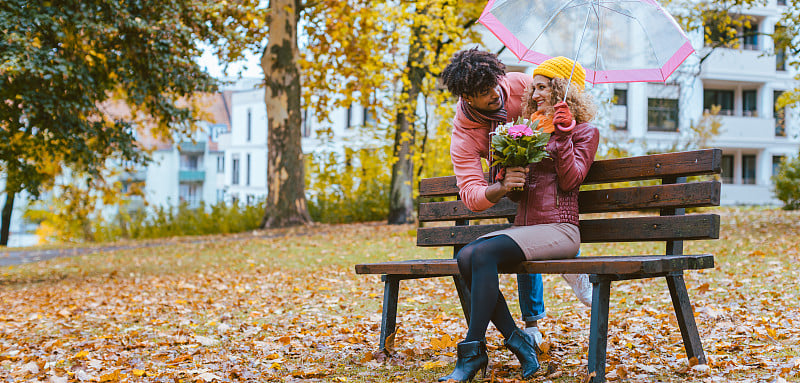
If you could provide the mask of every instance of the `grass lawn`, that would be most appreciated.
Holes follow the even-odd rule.
[[[371,224],[325,225],[255,232],[250,235],[206,237],[207,241],[174,240],[163,246],[99,253],[0,269],[0,381],[23,382],[123,381],[190,382],[278,381],[362,382],[431,381],[452,371],[456,343],[467,332],[455,291],[449,278],[403,281],[401,289],[397,334],[392,355],[376,354],[383,287],[378,276],[356,276],[354,264],[425,257],[440,258],[453,256],[448,250],[415,248],[415,227]],[[612,285],[607,378],[636,382],[752,381],[757,382],[800,381],[800,289],[797,265],[800,260],[800,213],[776,210],[716,208],[723,221],[719,240],[686,242],[685,253],[714,253],[717,266],[712,270],[687,272],[685,277],[709,365],[689,367],[665,282],[658,279],[616,282]],[[529,381],[578,382],[584,380],[590,311],[579,303],[560,276],[545,275],[547,318],[541,322],[548,350],[539,373]],[[518,362],[502,345],[500,333],[489,327],[490,372],[484,381],[513,382],[519,378]],[[583,245],[583,255],[643,254],[664,251],[651,245],[629,244],[602,245]],[[503,276],[500,284],[518,316],[515,277]]]

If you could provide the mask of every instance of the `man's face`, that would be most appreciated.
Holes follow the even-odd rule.
[[[482,112],[493,112],[502,108],[503,106],[501,102],[500,94],[501,90],[499,84],[494,87],[484,90],[473,96],[462,96],[462,98],[470,104],[474,108]]]

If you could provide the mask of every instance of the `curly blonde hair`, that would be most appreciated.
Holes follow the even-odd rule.
[[[583,123],[591,121],[597,112],[597,108],[591,95],[585,92],[573,85],[569,89],[566,101],[573,116],[577,123]],[[563,100],[569,80],[557,77],[550,79],[551,95],[549,102],[551,106],[542,111],[547,115],[552,116],[554,111],[552,106]],[[533,84],[530,84],[525,91],[523,98],[523,117],[528,117],[539,109],[532,97],[533,93]]]

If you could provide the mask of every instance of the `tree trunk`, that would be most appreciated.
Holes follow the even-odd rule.
[[[261,65],[265,75],[265,101],[268,120],[267,135],[268,162],[267,167],[268,193],[265,213],[261,227],[283,227],[301,225],[311,222],[304,194],[304,162],[301,144],[301,95],[300,72],[298,63],[299,53],[297,43],[297,23],[299,4],[296,0],[271,0],[270,4],[269,39],[261,58]]]
[[[406,105],[401,105],[396,117],[396,130],[393,153],[395,161],[392,167],[392,175],[390,187],[389,211],[388,224],[400,224],[411,223],[415,222],[413,194],[414,173],[413,152],[415,141],[415,130],[413,122],[415,118],[418,100],[425,74],[423,60],[425,53],[420,43],[419,38],[424,31],[424,26],[415,26],[412,30],[409,47],[409,54],[407,62],[409,82],[403,88],[403,94],[401,98]]]
[[[398,112],[396,122],[396,131],[393,154],[395,159],[392,169],[392,175],[390,187],[389,211],[388,224],[402,224],[414,222],[413,184],[414,178],[412,153],[414,142],[415,131],[407,116],[406,112]]]
[[[10,230],[11,218],[13,210],[13,206],[16,192],[7,190],[5,203],[2,210],[2,214],[0,226],[0,246],[7,246],[9,238]]]

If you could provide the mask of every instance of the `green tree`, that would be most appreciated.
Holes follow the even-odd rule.
[[[8,227],[15,195],[24,190],[37,198],[64,169],[74,169],[73,176],[87,175],[74,181],[85,183],[88,190],[104,185],[104,170],[112,159],[144,164],[149,158],[135,143],[135,129],[149,129],[153,135],[164,138],[191,133],[197,118],[196,110],[189,101],[194,94],[217,91],[217,82],[194,61],[202,53],[200,44],[212,45],[223,61],[233,61],[257,41],[264,26],[254,16],[257,0],[238,0],[223,2],[208,0],[83,0],[43,1],[9,0],[0,3],[0,100],[0,169],[5,177],[5,203],[2,220],[3,245],[7,243]],[[105,112],[109,100],[120,100],[133,110],[131,120],[114,117]]]
[[[779,166],[778,173],[772,176],[772,180],[775,188],[776,197],[784,203],[783,208],[787,210],[795,210],[800,209],[800,152],[794,159],[784,159]]]

